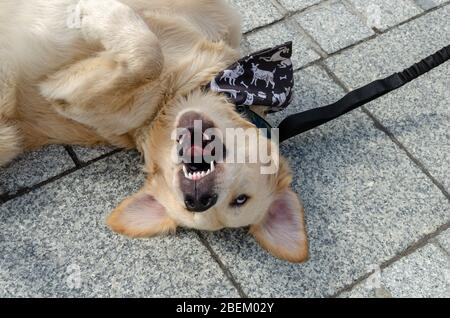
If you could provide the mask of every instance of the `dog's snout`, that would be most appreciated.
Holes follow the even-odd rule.
[[[183,148],[180,155],[182,162],[179,168],[179,181],[180,189],[183,195],[184,205],[188,211],[197,213],[204,212],[216,205],[219,196],[216,192],[216,187],[217,177],[222,168],[223,158],[226,152],[225,146],[217,137],[212,130],[216,129],[214,122],[205,115],[195,111],[188,111],[179,118],[177,128],[183,128],[184,133],[177,142]]]
[[[216,204],[218,199],[218,195],[214,193],[210,194],[210,192],[199,197],[195,197],[190,195],[186,195],[185,198],[185,204],[188,211],[193,212],[205,212]]]

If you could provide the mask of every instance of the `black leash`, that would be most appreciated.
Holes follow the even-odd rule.
[[[335,103],[322,107],[291,115],[284,119],[279,126],[279,139],[280,143],[286,140],[331,121],[382,96],[399,88],[437,67],[450,59],[450,45],[432,55],[415,64],[402,72],[390,76],[384,79],[378,80],[351,92]]]

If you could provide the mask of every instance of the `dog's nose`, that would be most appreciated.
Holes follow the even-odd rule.
[[[206,194],[198,198],[189,195],[185,196],[185,204],[188,211],[193,212],[205,212],[216,204],[218,199],[218,195],[216,194]]]

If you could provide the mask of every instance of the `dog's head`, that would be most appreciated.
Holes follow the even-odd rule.
[[[277,257],[295,262],[305,261],[308,254],[308,249],[303,217],[303,208],[297,196],[290,188],[291,174],[285,161],[273,156],[275,145],[261,134],[257,128],[237,113],[234,106],[223,97],[211,92],[198,92],[180,98],[155,120],[142,149],[146,158],[146,167],[149,177],[146,184],[140,192],[124,201],[110,216],[108,222],[112,229],[123,234],[135,237],[156,235],[173,231],[179,226],[212,231],[224,228],[233,228],[250,226],[250,231],[261,245]],[[270,162],[249,157],[263,148],[267,154],[272,154]],[[245,135],[246,142],[239,144],[239,139]]]

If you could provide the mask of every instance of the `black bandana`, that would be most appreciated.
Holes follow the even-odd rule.
[[[269,107],[269,112],[276,112],[282,110],[288,106],[292,99],[294,82],[293,73],[293,68],[291,60],[292,52],[292,41],[276,47],[263,50],[244,57],[217,75],[215,79],[210,83],[209,88],[213,91],[226,94],[231,101],[237,106],[251,106],[256,105]]]

